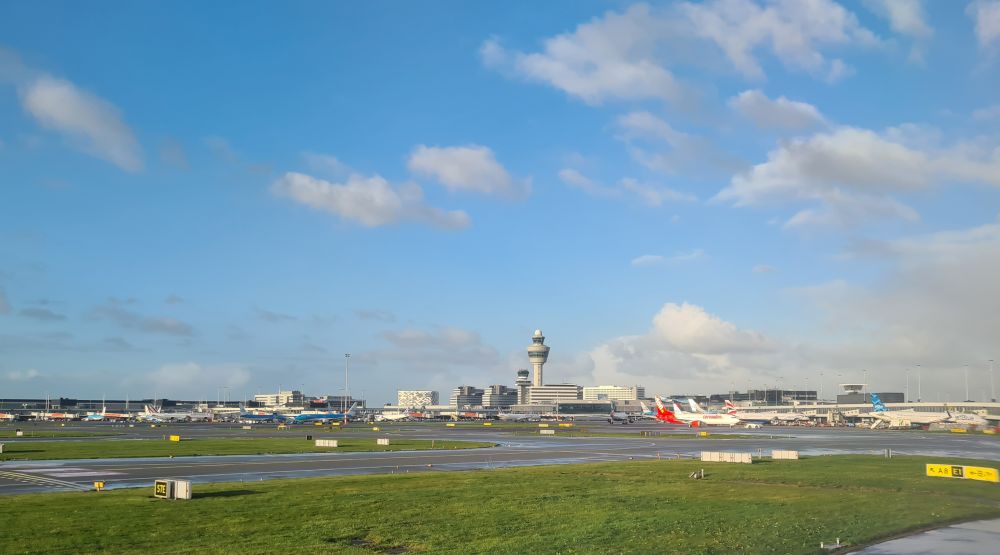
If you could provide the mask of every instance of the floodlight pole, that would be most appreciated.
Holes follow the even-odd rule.
[[[991,394],[991,402],[996,402],[996,397],[994,385],[994,380],[993,367],[994,359],[989,359],[990,367],[990,372]]]
[[[342,401],[343,408],[342,412],[347,413],[347,397],[349,389],[349,365],[351,354],[349,353],[345,353],[345,384],[344,395]]]

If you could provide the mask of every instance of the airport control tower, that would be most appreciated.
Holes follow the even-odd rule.
[[[540,329],[536,329],[532,338],[532,344],[527,348],[529,360],[532,364],[534,373],[533,378],[533,386],[540,386],[544,384],[543,379],[543,366],[547,360],[550,348],[544,344],[545,337]]]
[[[517,405],[529,404],[529,397],[528,393],[531,382],[529,375],[529,371],[526,369],[519,369],[517,372],[517,377],[515,383],[518,393]]]

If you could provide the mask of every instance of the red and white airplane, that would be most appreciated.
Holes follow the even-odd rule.
[[[698,426],[697,423],[684,422],[676,418],[675,414],[666,407],[661,398],[657,396],[655,399],[656,410],[655,408],[655,418],[660,422],[678,425]]]
[[[676,418],[684,422],[690,422],[692,426],[705,425],[733,426],[740,423],[740,419],[733,415],[729,414],[695,413],[690,413],[682,411],[675,400],[673,405]]]

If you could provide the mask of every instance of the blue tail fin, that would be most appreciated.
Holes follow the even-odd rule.
[[[886,407],[881,400],[878,394],[874,393],[870,393],[869,395],[873,406],[874,412],[886,412],[887,408]]]

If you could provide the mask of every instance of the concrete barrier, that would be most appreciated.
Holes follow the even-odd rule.
[[[777,460],[799,460],[799,455],[798,451],[784,450],[772,450],[772,459]]]
[[[332,439],[315,439],[315,447],[334,447],[334,448],[338,447],[338,440]]]
[[[752,463],[752,457],[751,453],[725,452],[709,452],[703,451],[701,454],[701,461],[706,462],[724,462],[750,464]]]
[[[383,445],[387,446],[390,444],[389,439],[390,438],[377,438],[377,445]]]

